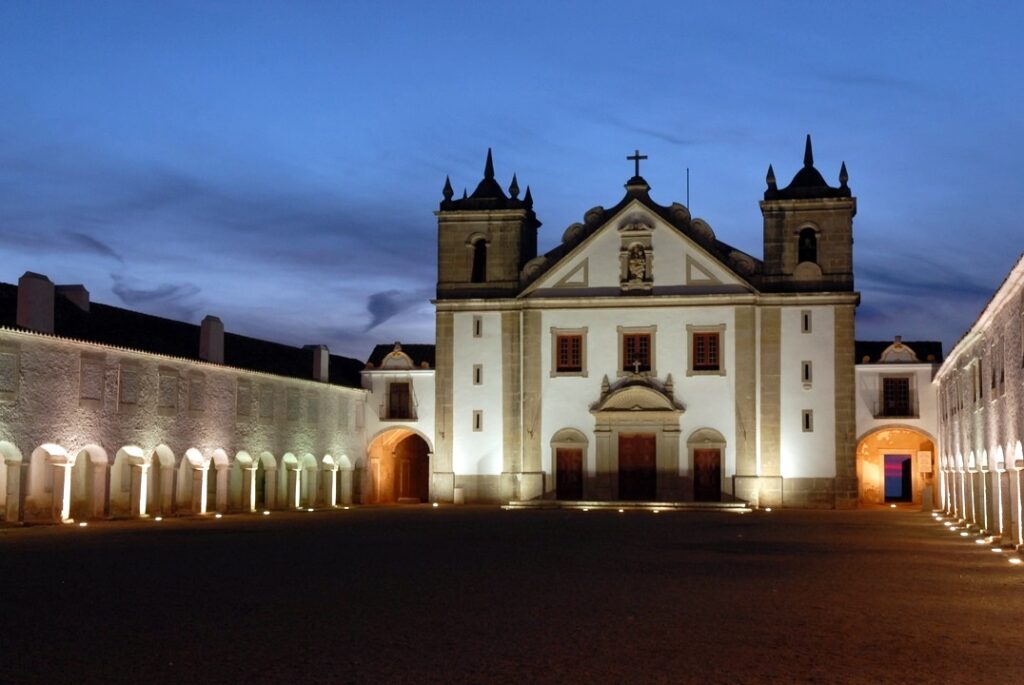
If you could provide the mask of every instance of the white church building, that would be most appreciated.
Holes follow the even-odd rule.
[[[761,259],[732,247],[680,203],[656,203],[634,153],[635,171],[615,205],[589,208],[550,251],[538,255],[538,222],[529,187],[522,196],[514,175],[507,191],[497,182],[490,153],[477,189],[457,199],[447,180],[437,216],[438,256],[435,344],[380,344],[364,362],[333,355],[323,346],[292,347],[231,334],[212,316],[196,326],[92,302],[82,286],[56,286],[45,276],[28,273],[15,285],[0,285],[0,508],[6,521],[210,513],[419,502],[631,502],[638,503],[739,502],[756,506],[845,507],[890,501],[881,485],[895,453],[905,474],[902,500],[925,504],[946,500],[933,478],[933,455],[940,449],[932,379],[943,357],[938,343],[856,342],[852,239],[856,205],[843,164],[834,187],[815,169],[809,136],[801,169],[781,188],[770,165],[762,200],[763,252]]]

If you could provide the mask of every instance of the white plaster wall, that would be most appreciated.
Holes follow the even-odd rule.
[[[781,473],[784,478],[809,477],[835,477],[835,365],[834,314],[831,307],[789,306],[781,309],[780,429]],[[812,382],[810,388],[804,388],[801,365],[803,361],[812,361]],[[804,433],[802,425],[802,411],[813,410],[813,431]],[[812,319],[811,332],[802,332],[801,312],[811,310]]]
[[[501,475],[503,462],[502,344],[500,312],[458,312],[453,316],[453,470],[456,475]],[[473,431],[473,413],[476,409],[483,412],[482,431]],[[483,381],[481,385],[473,385],[473,367],[481,363],[483,370]],[[473,316],[480,316],[482,321],[482,334],[480,338],[473,337]]]
[[[28,462],[34,450],[46,442],[62,446],[73,457],[87,444],[102,447],[111,464],[121,446],[137,445],[149,456],[158,445],[168,445],[179,463],[189,448],[198,449],[208,461],[221,449],[232,459],[240,449],[255,455],[267,450],[279,462],[283,453],[347,456],[353,461],[365,453],[365,434],[356,416],[365,400],[365,391],[138,352],[0,328],[0,351],[16,354],[19,365],[17,394],[0,399],[0,440],[15,444]],[[102,380],[101,397],[94,401],[80,399],[80,371],[83,355],[98,363]],[[34,467],[22,487],[27,494],[26,513],[30,515],[49,505],[38,470]],[[177,409],[166,415],[156,407],[160,373],[178,377]],[[119,386],[121,369],[133,369],[138,379],[137,403],[131,404],[120,402]],[[274,417],[260,419],[258,402],[260,388],[268,388],[274,395]],[[189,408],[189,378],[201,378],[204,390],[200,408]],[[240,382],[252,387],[249,415],[238,412],[236,399]],[[288,418],[287,393],[297,393],[300,412],[296,418]]]
[[[856,369],[856,421],[858,441],[870,433],[884,427],[900,426],[920,430],[937,441],[939,426],[938,422],[937,393],[932,381],[937,365],[928,363],[906,364],[902,363],[876,364],[857,364]],[[874,416],[881,400],[882,377],[891,375],[911,377],[912,395],[918,409],[918,416],[914,418],[891,418]]]
[[[366,404],[366,433],[367,445],[380,434],[395,428],[408,428],[419,432],[433,451],[435,424],[435,370],[375,370],[362,372],[363,385],[369,392]],[[412,383],[412,397],[415,419],[409,420],[381,418],[386,415],[388,396],[388,383],[395,380]]]
[[[681,418],[680,473],[690,473],[686,443],[688,435],[701,428],[714,428],[726,437],[727,445],[723,459],[723,477],[733,475],[735,468],[735,379],[734,308],[724,307],[684,307],[676,308],[648,307],[593,309],[551,309],[543,312],[539,355],[542,360],[542,415],[539,421],[541,434],[542,466],[547,473],[552,474],[551,438],[562,428],[575,428],[590,438],[586,459],[586,472],[592,476],[596,470],[596,452],[593,438],[594,418],[589,409],[600,397],[602,379],[606,374],[613,385],[618,380],[619,358],[618,326],[631,327],[657,326],[654,342],[656,377],[662,383],[671,373],[676,400],[684,405],[685,411]],[[725,376],[687,376],[689,354],[688,325],[724,325]],[[587,377],[563,376],[551,377],[552,363],[551,328],[587,328]]]

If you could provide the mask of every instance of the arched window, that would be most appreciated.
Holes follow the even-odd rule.
[[[814,228],[804,228],[799,232],[798,249],[798,263],[809,262],[817,263],[817,234]]]
[[[480,238],[473,243],[473,257],[471,275],[471,282],[476,283],[482,283],[486,281],[487,244],[485,238]]]

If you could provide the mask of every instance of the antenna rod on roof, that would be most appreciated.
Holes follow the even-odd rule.
[[[690,197],[689,184],[690,186],[689,179],[690,181],[689,167],[686,167],[686,205],[689,210],[690,204]]]

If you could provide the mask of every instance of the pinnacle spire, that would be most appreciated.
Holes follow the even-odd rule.
[[[446,176],[445,184],[443,190],[443,196],[446,201],[450,201],[453,197],[454,193],[452,186],[450,182],[450,177]]]
[[[848,174],[847,169],[845,165],[845,161],[842,161],[839,177],[840,183],[840,187],[846,188],[848,183]]]
[[[766,177],[766,181],[768,188],[773,190],[777,188],[777,184],[775,174],[772,166],[770,163],[767,173]]]
[[[517,176],[514,172],[513,178],[509,187],[509,193],[512,200],[517,199],[519,194],[520,189],[517,180]]]
[[[813,167],[813,156],[811,138],[809,132],[806,137],[805,151],[804,158],[804,167]]]
[[[467,199],[468,195],[467,190],[464,186],[463,196],[462,197],[463,200]]]
[[[484,179],[494,179],[494,171],[491,148],[488,149],[484,173]]]
[[[526,189],[523,201],[525,206],[532,209],[533,201],[531,190],[529,184]]]

